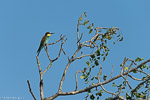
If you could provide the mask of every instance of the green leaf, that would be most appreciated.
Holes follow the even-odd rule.
[[[84,73],[87,69],[88,68],[84,68]]]
[[[103,75],[103,80],[105,81],[107,77],[107,75]]]
[[[115,45],[115,42],[113,42],[113,45]]]
[[[98,60],[100,60],[100,57],[97,57]]]
[[[108,56],[108,52],[107,51],[106,56]]]
[[[120,37],[120,33],[119,35],[116,36],[119,37]]]
[[[88,23],[89,21],[84,21],[83,25],[89,24]]]
[[[91,26],[88,26],[87,29],[91,29]]]
[[[100,93],[103,93],[103,90],[100,90]]]
[[[99,64],[98,60],[96,60],[95,63],[96,66],[100,65]]]
[[[99,56],[100,56],[100,50],[96,50],[96,55]]]
[[[129,99],[127,100],[131,99],[131,98],[127,92],[126,95],[126,99]]]
[[[90,94],[90,99],[94,100],[95,96],[92,94],[91,96]]]
[[[94,68],[96,66],[94,65],[91,67]]]
[[[92,33],[93,29],[90,29],[89,34]]]
[[[106,57],[104,55],[103,60],[104,61],[105,61]]]
[[[92,23],[92,26],[94,26],[94,23]]]
[[[135,70],[131,71],[134,73],[137,73],[137,71]]]
[[[122,38],[118,41],[123,41],[123,36]]]
[[[102,96],[102,93],[101,92],[97,92],[96,95],[101,96]]]
[[[83,18],[81,17],[77,20],[82,21]]]
[[[90,82],[88,81],[84,84],[88,84]]]
[[[90,58],[95,58],[95,54],[94,54],[90,56],[92,57]]]
[[[81,75],[83,76],[80,76],[81,79],[84,79],[85,76]]]
[[[92,80],[96,77],[92,77],[91,80]]]
[[[139,58],[138,56],[135,60],[135,62],[139,62],[143,60],[145,59],[143,58]]]
[[[124,67],[125,72],[127,69],[128,71],[128,67]]]
[[[96,75],[95,78],[96,79],[98,80],[98,77]]]
[[[113,87],[117,87],[117,86],[113,81],[112,85]]]
[[[94,81],[92,84],[93,85],[95,85]]]
[[[88,66],[89,67],[90,67],[90,63],[87,61],[86,63]]]
[[[105,37],[107,38],[105,39],[111,40],[112,39],[111,35],[109,35]]]

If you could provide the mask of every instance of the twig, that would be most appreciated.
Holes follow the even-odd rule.
[[[78,90],[76,91],[64,92],[60,91],[50,97],[44,99],[46,100],[50,100],[54,99],[59,96],[62,95],[60,96],[67,95],[73,95],[85,92],[87,92],[87,91],[92,89],[93,88],[97,87],[101,85],[104,85],[113,81],[114,80],[119,78],[123,76],[120,74],[110,79],[103,82],[92,85],[83,89]],[[132,69],[128,72],[124,72],[123,75],[126,75],[131,72],[139,68],[149,62],[150,62],[150,59],[147,60],[140,64],[136,67]],[[62,81],[61,85],[62,87],[63,79]],[[67,69],[68,67],[70,65],[67,65]],[[64,78],[64,73],[63,76]],[[62,89],[61,87],[60,90]],[[68,64],[70,64],[69,62]],[[66,75],[66,72],[65,73]]]
[[[102,75],[102,67],[100,63],[100,69],[98,75],[98,83],[100,83],[100,75]]]
[[[135,70],[142,73],[148,76],[150,76],[150,75],[145,72],[141,70]]]
[[[132,66],[134,62],[132,60],[132,63],[130,65],[126,75],[126,78],[124,77],[122,73],[123,73],[125,67],[124,67],[126,63],[128,60],[129,59],[124,58],[124,60],[122,64],[122,69],[121,74],[123,78],[127,83],[130,89],[132,89],[131,85],[130,85],[128,80],[127,79],[128,74],[130,69],[131,69],[131,65]],[[118,96],[120,96],[121,90],[126,86],[126,82],[122,87],[120,87],[119,91]]]
[[[116,96],[116,93],[111,92],[106,90],[102,85],[100,85],[103,90],[108,93]]]
[[[78,87],[78,81],[77,74],[85,71],[77,71],[75,75],[76,82],[76,86],[75,91],[77,91]]]
[[[51,61],[47,68],[43,71],[42,75],[44,75],[47,70],[52,66],[52,62]]]
[[[79,45],[81,40],[83,36],[83,33],[82,33],[80,38],[77,42],[78,46]]]
[[[56,61],[60,56],[62,50],[64,54],[66,54],[64,50],[63,49],[63,44],[66,42],[67,38],[66,40],[62,41],[64,40],[61,40],[61,44],[59,52],[57,57],[51,61],[53,62]]]
[[[61,92],[62,91],[62,87],[64,79],[65,79],[66,73],[70,65],[73,61],[73,60],[76,55],[80,50],[82,48],[78,48],[75,52],[71,58],[70,60],[69,58],[69,61],[63,73],[63,75],[60,82],[58,91]]]
[[[37,55],[36,57],[38,66],[40,77],[40,92],[41,100],[44,100],[44,96],[43,87],[43,82],[42,71],[40,67],[40,63]]]
[[[81,25],[80,20],[78,20],[77,29],[77,44],[78,48],[80,45],[80,41],[82,37],[82,33],[81,35],[81,38],[79,40],[79,25]],[[83,15],[87,14],[86,13],[85,11],[80,17],[79,19],[82,19]]]
[[[31,88],[29,80],[27,80],[28,85],[29,89],[29,90],[31,94],[34,99],[35,100],[36,100],[36,98],[33,93]]]
[[[65,35],[62,37],[61,38],[62,34],[61,33],[60,38],[60,39],[55,42],[47,44],[49,45],[53,45],[57,43],[63,39],[65,39],[63,38],[67,36]]]
[[[112,66],[111,77],[112,79],[113,69],[113,64]]]
[[[143,79],[139,79],[134,77],[129,74],[127,75],[134,80],[141,81],[145,80]]]
[[[47,54],[49,61],[52,62],[51,58],[50,58],[47,46],[47,45],[46,43],[46,48],[44,44],[44,48]]]
[[[140,86],[141,85],[150,80],[150,78],[149,78],[144,81],[138,84],[135,89],[134,88],[131,94],[131,99],[133,99],[133,97],[134,91],[135,93]]]

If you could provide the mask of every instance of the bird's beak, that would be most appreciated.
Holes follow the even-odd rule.
[[[54,34],[56,33],[52,33],[50,34]]]

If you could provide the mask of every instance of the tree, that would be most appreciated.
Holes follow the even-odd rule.
[[[150,60],[150,59],[147,60],[143,62],[141,62],[145,59],[143,58],[138,57],[134,60],[125,57],[124,60],[120,66],[122,70],[119,72],[121,73],[116,76],[112,77],[113,71],[113,64],[112,66],[112,70],[110,75],[107,75],[103,74],[102,67],[101,63],[103,63],[107,57],[109,53],[110,49],[107,44],[112,42],[114,46],[116,42],[120,42],[123,41],[123,36],[118,27],[113,27],[109,28],[103,27],[96,27],[95,28],[94,23],[90,23],[90,22],[87,18],[86,12],[85,12],[79,17],[77,25],[77,48],[74,52],[74,54],[69,58],[68,56],[68,62],[66,66],[59,84],[58,90],[54,95],[50,96],[47,98],[44,97],[43,84],[43,76],[50,68],[53,64],[53,62],[57,61],[62,53],[66,54],[66,53],[63,48],[63,46],[67,39],[65,34],[63,37],[61,34],[60,39],[53,43],[50,43],[44,46],[44,48],[47,54],[48,58],[50,62],[47,68],[43,71],[41,70],[40,63],[38,56],[36,56],[37,63],[39,71],[40,79],[40,94],[41,100],[52,100],[58,97],[59,96],[63,96],[81,94],[79,93],[87,92],[87,94],[85,97],[86,100],[89,98],[92,100],[96,99],[98,100],[102,95],[105,92],[112,95],[111,97],[107,97],[104,99],[111,100],[122,99],[120,100],[129,99],[135,99],[140,98],[144,99],[149,98],[149,94],[150,88],[149,89],[150,80],[150,76],[148,73],[148,69],[150,68],[147,64]],[[62,86],[66,76],[66,74],[71,63],[77,60],[81,60],[86,57],[90,59],[85,62],[88,66],[75,73],[76,79],[76,85],[75,90],[67,92],[63,92]],[[51,57],[47,48],[48,45],[53,45],[57,43],[61,41],[61,44],[59,52],[56,58],[55,59],[51,59]],[[84,26],[88,31],[88,34],[85,35],[89,37],[89,40],[88,40],[81,42],[83,39],[83,33],[80,34],[79,29],[80,26]],[[78,81],[77,74],[79,73],[83,74],[80,77],[84,82],[88,86],[82,89],[78,89]],[[117,91],[109,91],[103,87],[107,84],[112,83],[113,84],[109,86],[112,88],[114,87],[117,88]],[[28,86],[29,86],[29,90],[34,99],[35,100],[36,100],[36,98],[33,93],[30,84],[29,80],[27,80]],[[122,80],[118,86],[114,81],[120,78],[122,78]],[[130,85],[130,82],[134,82],[133,81],[137,83],[135,88],[132,88],[134,87]],[[141,74],[141,79],[135,77],[133,76],[137,74]],[[92,53],[88,53],[89,50],[94,50],[94,52]],[[125,94],[127,96],[121,96],[121,94]],[[84,47],[86,50],[85,52],[83,49]],[[127,93],[123,91],[128,90]],[[81,53],[80,56],[79,55],[78,57],[79,53]],[[93,74],[93,70],[95,70],[94,72]],[[130,77],[130,81],[128,80]],[[139,64],[136,63],[141,63]],[[109,79],[107,78],[110,77]]]

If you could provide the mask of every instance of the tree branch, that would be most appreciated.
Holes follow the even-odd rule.
[[[40,77],[40,92],[41,100],[44,100],[44,96],[43,87],[43,82],[42,71],[40,67],[40,63],[37,55],[36,57],[38,66]]]
[[[47,44],[49,45],[53,45],[57,43],[63,39],[65,38],[63,37],[67,37],[66,36],[65,34],[62,38],[61,36],[63,35],[61,33],[60,38],[60,39],[52,43]]]
[[[70,65],[73,61],[74,58],[81,48],[78,48],[75,52],[71,58],[70,60],[69,58],[69,61],[63,73],[63,75],[61,79],[58,91],[61,92],[62,91],[62,87],[64,79],[65,79],[66,73]]]
[[[134,88],[131,94],[131,99],[133,99],[133,98],[134,94],[133,96],[134,92],[138,91],[137,90],[140,86],[141,85],[150,80],[150,77],[148,78],[144,81],[138,84],[135,89]]]
[[[78,20],[77,29],[77,44],[78,48],[80,45],[80,41],[82,37],[83,34],[81,34],[80,40],[79,37],[79,25],[81,25],[80,20]],[[79,19],[83,19],[82,18],[86,13],[85,11],[80,17]]]
[[[80,94],[78,93],[88,92],[86,91],[93,89],[91,88],[95,88],[99,86],[104,85],[113,81],[114,80],[119,78],[123,76],[121,75],[126,75],[131,72],[139,68],[145,64],[149,62],[150,62],[150,59],[147,60],[140,64],[136,67],[132,69],[128,72],[125,72],[114,77],[110,79],[103,82],[92,85],[83,89],[77,90],[77,91],[63,92],[62,92],[61,88],[62,90],[61,86],[62,87],[63,80],[63,79],[65,76],[63,73],[63,76],[61,81],[62,83],[59,83],[62,85],[59,87],[60,91],[50,97],[44,99],[47,100],[52,100],[59,96],[71,95]],[[70,64],[69,62],[65,70],[65,72],[64,72],[66,75],[66,71]],[[77,55],[75,54],[79,51],[76,51],[74,55]]]
[[[75,91],[77,91],[78,87],[78,81],[77,74],[85,71],[77,71],[75,75],[76,82],[76,86]]]
[[[36,98],[33,93],[31,88],[29,80],[27,80],[28,85],[29,89],[30,92],[34,100],[36,100]]]

